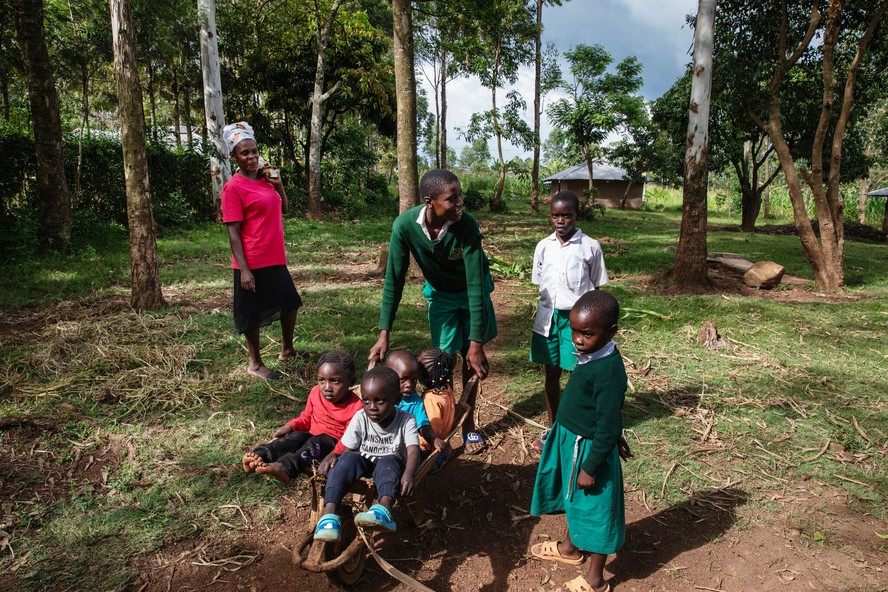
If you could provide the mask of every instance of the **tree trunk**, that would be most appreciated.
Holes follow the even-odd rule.
[[[491,86],[493,128],[496,141],[499,169],[499,177],[490,200],[490,211],[497,212],[502,210],[502,197],[505,181],[506,171],[502,148],[502,135],[499,124],[496,99],[496,91],[498,84],[498,76],[501,60],[502,37],[500,40],[496,52],[493,76],[493,82]]]
[[[417,142],[416,135],[416,87],[414,61],[412,10],[410,0],[392,0],[393,22],[393,45],[397,106],[397,144],[398,168],[399,211],[403,213],[418,204],[418,171],[416,153]]]
[[[84,61],[80,61],[81,87],[81,93],[82,119],[78,141],[78,154],[75,178],[75,188],[74,195],[79,197],[81,192],[82,157],[83,151],[83,141],[84,135],[89,133],[89,75],[87,65]]]
[[[307,209],[307,218],[314,220],[322,220],[321,201],[321,165],[322,127],[324,115],[324,103],[341,87],[341,81],[337,81],[331,89],[324,91],[325,77],[325,62],[327,45],[330,32],[337,13],[344,0],[334,0],[330,13],[322,26],[321,21],[321,15],[317,14],[318,28],[315,34],[316,40],[317,56],[315,77],[311,105],[310,136],[309,185]]]
[[[174,119],[175,139],[177,148],[180,150],[182,146],[180,132],[181,125],[180,104],[180,89],[178,79],[178,75],[174,67],[173,72],[172,89],[174,101],[173,118]]]
[[[588,194],[587,198],[589,205],[594,205],[595,201],[594,184],[594,176],[593,167],[594,165],[591,152],[591,148],[588,143],[583,143],[583,153],[587,168],[588,178],[588,189],[587,187]]]
[[[190,87],[187,76],[186,76],[183,82],[182,88],[184,115],[184,121],[186,129],[186,141],[188,150],[193,150],[193,138],[191,112]]]
[[[762,203],[761,196],[757,188],[746,185],[741,185],[741,223],[740,227],[743,232],[755,232],[755,223],[759,215]]]
[[[131,305],[136,311],[153,310],[166,305],[162,294],[157,267],[156,244],[156,226],[153,218],[146,153],[146,143],[142,95],[137,66],[130,0],[110,0],[112,35],[114,58],[114,72],[117,85],[119,119],[121,130],[126,189],[132,277]]]
[[[686,287],[703,287],[709,284],[707,272],[707,216],[708,158],[708,130],[712,75],[715,0],[699,0],[695,32],[694,53],[694,72],[691,95],[685,164],[685,176],[683,196],[683,212],[679,244],[670,276],[678,283]]]
[[[444,169],[448,169],[447,154],[447,130],[446,126],[447,114],[446,88],[447,80],[447,69],[446,50],[442,47],[441,54],[441,59],[440,108],[440,168]]]
[[[153,141],[157,143],[158,137],[158,129],[156,107],[156,96],[154,85],[154,81],[155,77],[153,60],[149,58],[147,68],[148,75],[147,88],[149,96],[150,117],[151,135]]]
[[[40,212],[38,239],[42,248],[65,252],[70,248],[72,219],[70,195],[64,171],[63,148],[58,97],[45,40],[43,0],[14,0],[17,39],[22,55],[34,128],[37,186],[37,196]]]
[[[866,215],[867,197],[866,193],[869,191],[868,179],[861,179],[859,190],[858,209],[858,222],[861,224],[866,224]]]
[[[224,123],[224,116],[218,54],[218,47],[215,18],[215,0],[197,0],[198,16],[200,27],[201,60],[203,79],[205,115],[204,144],[211,142],[210,153],[210,171],[213,194],[213,207],[217,221],[221,221],[221,190],[231,176],[227,148],[222,142],[221,133]]]
[[[531,210],[535,213],[539,211],[539,168],[540,148],[541,88],[541,45],[542,23],[543,0],[536,0],[536,22],[535,45],[535,75],[534,98],[533,157],[531,176]]]
[[[839,194],[844,133],[849,122],[857,73],[863,57],[888,7],[888,2],[881,2],[878,6],[859,41],[857,51],[847,72],[842,92],[838,94],[834,56],[843,28],[841,20],[845,15],[842,4],[832,2],[823,13],[813,9],[807,35],[792,53],[785,50],[767,88],[768,122],[755,122],[769,132],[786,178],[798,233],[811,266],[817,288],[822,291],[840,290],[844,284],[844,237],[843,204]],[[818,223],[819,241],[809,220],[800,178],[792,155],[782,132],[779,93],[784,74],[796,64],[813,39],[816,27],[822,18],[826,18],[820,44],[823,86],[822,107],[813,142],[811,156],[811,172],[801,167],[801,173],[811,191]],[[829,133],[831,137],[829,172],[824,186],[824,149]],[[786,17],[782,19],[781,40],[786,38]]]
[[[10,117],[10,106],[9,87],[8,80],[4,75],[0,81],[0,94],[2,94],[3,112],[4,120],[9,123]]]
[[[766,220],[771,218],[770,205],[770,184],[762,191],[762,199],[763,215]],[[769,155],[765,157],[765,179],[771,179],[770,168],[770,160]],[[770,145],[770,139],[768,141]]]

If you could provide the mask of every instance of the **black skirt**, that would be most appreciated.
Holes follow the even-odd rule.
[[[234,327],[235,332],[242,333],[268,325],[302,306],[302,300],[285,265],[280,265],[250,270],[255,277],[255,291],[244,290],[241,286],[241,273],[239,269],[234,269],[234,289],[233,293]]]

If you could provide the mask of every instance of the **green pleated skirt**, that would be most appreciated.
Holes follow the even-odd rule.
[[[573,544],[584,551],[601,554],[611,554],[621,549],[625,541],[625,511],[622,472],[617,445],[595,471],[595,485],[587,489],[578,489],[576,485],[577,476],[592,441],[574,434],[556,421],[548,433],[538,467],[530,513],[535,516],[565,513],[570,537]]]

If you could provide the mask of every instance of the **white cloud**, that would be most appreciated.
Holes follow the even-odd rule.
[[[660,97],[682,73],[690,58],[688,53],[694,33],[685,23],[685,15],[696,13],[697,0],[572,0],[559,7],[545,7],[544,12],[544,41],[554,42],[561,52],[580,43],[600,43],[618,61],[634,54],[644,66],[642,95],[649,100]],[[475,77],[455,79],[447,85],[448,111],[448,144],[458,151],[468,142],[460,138],[456,129],[466,127],[473,113],[488,110],[491,104],[490,91],[482,86]],[[532,126],[534,75],[533,67],[522,67],[516,87],[527,103],[526,120]],[[508,160],[515,156],[529,157],[531,153],[504,143],[504,157]],[[545,140],[552,128],[544,114],[541,123],[541,137]],[[508,88],[497,91],[498,105],[504,104]],[[543,108],[560,96],[555,90],[545,98]],[[423,76],[418,78],[433,102],[433,93]],[[495,143],[490,141],[491,153],[495,155]]]

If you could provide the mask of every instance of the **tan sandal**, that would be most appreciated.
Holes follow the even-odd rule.
[[[610,584],[606,582],[602,588],[596,589],[591,586],[585,578],[584,576],[579,576],[567,582],[562,585],[561,589],[570,592],[611,592],[611,588]]]
[[[558,549],[558,541],[546,541],[546,542],[534,544],[531,548],[531,555],[539,559],[560,562],[572,565],[581,565],[584,561],[585,557],[573,558],[563,556]]]

